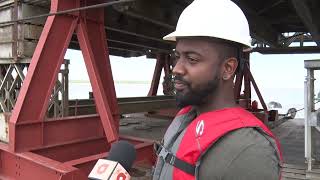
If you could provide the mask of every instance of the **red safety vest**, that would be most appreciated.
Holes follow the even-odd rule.
[[[249,127],[255,127],[263,131],[266,135],[275,140],[276,144],[279,158],[282,163],[282,154],[281,154],[279,141],[275,138],[271,131],[259,120],[253,115],[247,111],[241,108],[235,107],[237,108],[228,108],[205,113],[201,114],[191,122],[188,126],[176,153],[176,157],[186,162],[195,166],[200,156],[220,138],[226,134],[237,129]],[[191,180],[195,179],[195,177],[175,167],[174,166],[173,173],[173,179]],[[177,116],[187,113],[191,110],[191,107],[186,107],[179,112]]]

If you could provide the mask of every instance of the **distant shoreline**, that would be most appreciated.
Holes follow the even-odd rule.
[[[149,84],[152,82],[148,81],[142,81],[126,80],[116,80],[115,83],[118,84]],[[89,83],[90,85],[90,81],[88,80],[69,80],[70,83],[81,83],[85,84]]]

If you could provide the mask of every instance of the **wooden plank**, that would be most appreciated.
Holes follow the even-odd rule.
[[[284,164],[283,166],[282,173],[283,179],[311,179],[315,180],[319,179],[320,180],[320,170],[318,169],[314,169],[311,171],[307,171],[306,169],[307,167],[303,165],[302,165]]]
[[[46,14],[49,13],[49,9],[42,8],[37,6],[30,5],[23,3],[18,6],[18,18],[20,19],[24,18],[38,15],[42,14]],[[9,6],[8,6],[0,8],[0,22],[10,21],[13,20],[13,16],[12,10],[13,12],[13,6],[11,5]],[[28,20],[25,22],[37,25],[43,25],[45,22],[46,18],[38,18],[36,19]]]
[[[302,165],[288,164],[283,164],[282,173],[283,180],[292,180],[303,179],[303,180],[307,179],[306,176],[306,166]]]
[[[24,24],[23,27],[23,34],[24,38],[23,39],[39,40],[40,36],[42,32],[43,28],[42,26],[33,25],[29,24]]]
[[[12,4],[13,4],[14,0],[0,0],[0,7],[6,6]]]
[[[0,7],[0,22],[3,22],[12,20],[12,14],[13,8],[12,6],[9,6],[5,7]]]
[[[37,44],[37,42],[31,41],[19,41],[18,44],[17,53],[19,58],[32,57],[33,54]],[[12,42],[10,43],[0,43],[0,59],[8,59],[13,58],[13,44]]]
[[[26,1],[26,3],[35,5],[40,6],[50,7],[50,2],[52,1],[48,0],[24,0],[25,3]]]
[[[32,57],[36,47],[37,43],[38,42],[28,41],[21,41],[23,42],[18,42],[18,57]]]
[[[0,58],[0,65],[3,64],[9,64],[16,63],[13,58],[3,58],[5,59]],[[19,58],[19,61],[18,62],[22,64],[26,64],[30,63],[31,59],[31,57],[25,57],[23,58]]]
[[[282,169],[282,172],[289,173],[300,174],[305,175],[306,174],[306,170],[304,169],[295,169],[286,168]]]
[[[18,16],[18,17],[22,19],[22,18],[34,16],[42,14],[46,14],[49,13],[49,9],[45,9],[37,6],[27,5],[28,4],[23,4],[19,7]],[[38,25],[44,25],[46,18],[38,18],[36,19],[30,20],[26,21],[26,22]]]
[[[286,164],[285,162],[283,165],[283,168],[287,168],[298,169],[304,169],[304,170],[308,167],[305,165],[306,166],[302,165],[288,164]]]
[[[317,169],[315,168],[310,171],[306,171],[306,177],[311,179],[320,180],[320,169]]]
[[[284,179],[296,179],[294,180],[299,179],[306,180],[307,179],[305,175],[299,175],[291,173],[282,173],[283,180]]]
[[[318,175],[313,174],[311,173],[307,173],[306,176],[307,179],[318,180],[320,180],[320,176]]]
[[[43,27],[35,25],[29,24],[19,24],[18,27],[18,40],[38,40],[40,37]],[[0,27],[0,43],[11,42],[13,41],[13,35],[12,37],[13,29],[13,25],[6,25],[8,26],[4,26]]]

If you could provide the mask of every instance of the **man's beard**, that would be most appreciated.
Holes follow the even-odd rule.
[[[205,103],[205,99],[211,94],[214,94],[216,91],[218,87],[219,78],[216,76],[206,84],[206,85],[199,89],[192,89],[190,83],[186,82],[181,76],[176,76],[175,79],[184,82],[187,87],[187,92],[185,93],[177,91],[176,92],[176,97],[175,95],[177,105],[180,109],[181,108],[191,105],[200,105]]]

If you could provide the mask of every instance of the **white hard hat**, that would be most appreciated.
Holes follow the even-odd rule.
[[[176,28],[176,30],[163,38],[165,40],[176,41],[176,37],[190,37],[197,36],[212,37],[231,41],[239,43],[248,47],[251,45],[251,40],[249,27],[248,22],[244,14],[240,8],[234,3],[230,0],[194,0],[182,13],[179,18]]]

